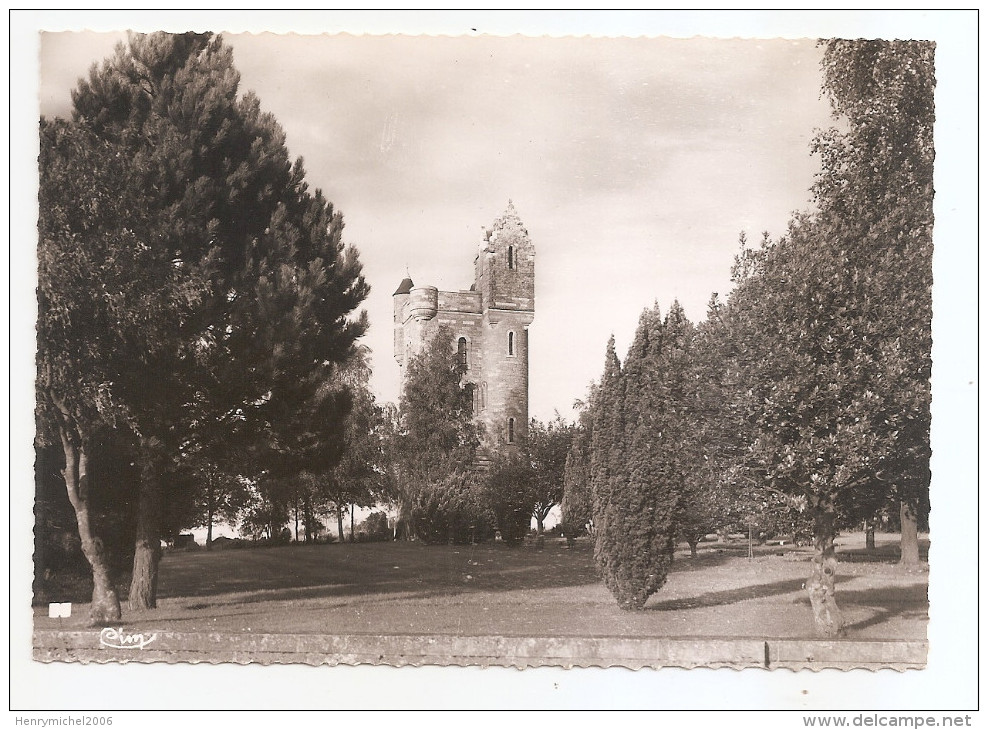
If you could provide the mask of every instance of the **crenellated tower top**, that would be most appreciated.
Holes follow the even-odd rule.
[[[527,230],[524,226],[510,198],[507,207],[490,228],[485,230],[478,255],[475,261],[475,289],[481,293],[484,308],[521,310],[530,311],[534,309],[534,267],[535,251]]]

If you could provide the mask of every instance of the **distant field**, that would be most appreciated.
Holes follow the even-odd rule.
[[[697,559],[678,554],[666,585],[650,601],[643,612],[622,612],[595,575],[590,544],[584,542],[569,550],[562,541],[549,540],[544,551],[489,544],[474,546],[425,546],[418,543],[341,544],[168,553],[162,560],[158,610],[141,615],[124,609],[124,623],[132,630],[343,634],[386,633],[525,636],[689,636],[814,638],[811,611],[802,585],[809,572],[810,550],[763,546],[748,560],[746,544],[704,544]],[[849,639],[925,639],[928,616],[926,567],[908,572],[895,565],[897,536],[881,535],[878,551],[866,553],[860,534],[840,539],[843,552],[838,578],[838,599],[849,622]],[[76,605],[70,620],[49,619],[43,606],[34,609],[37,629],[84,627],[88,606]]]

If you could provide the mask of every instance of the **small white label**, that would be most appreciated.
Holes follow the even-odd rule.
[[[49,617],[54,618],[67,618],[71,616],[71,603],[49,603]]]

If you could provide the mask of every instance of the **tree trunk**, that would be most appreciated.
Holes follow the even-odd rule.
[[[350,529],[351,527],[350,539],[351,543],[355,543],[354,523],[354,519],[355,505],[351,503],[350,508]]]
[[[901,526],[900,549],[900,565],[919,565],[918,520],[916,511],[907,501],[901,501],[900,506],[900,522]]]
[[[816,552],[813,559],[811,576],[806,584],[813,612],[817,633],[823,637],[832,638],[842,635],[845,621],[835,599],[835,581],[837,562],[834,546],[834,513],[832,505],[818,506],[815,518],[815,546]]]
[[[207,551],[211,550],[213,524],[215,508],[214,481],[213,471],[210,467],[207,472],[207,514],[207,524],[206,549]]]
[[[304,542],[309,545],[312,536],[315,520],[312,508],[311,500],[311,496],[307,493],[303,501]]]
[[[544,517],[540,516],[541,515],[536,514],[537,532],[538,536],[542,536],[544,531]]]
[[[65,459],[65,467],[62,472],[66,486],[67,494],[76,516],[82,551],[92,569],[94,585],[90,610],[90,624],[95,626],[117,621],[121,618],[120,601],[113,584],[107,559],[102,542],[95,533],[90,514],[90,488],[88,472],[88,456],[83,445],[75,442],[64,429],[59,428]]]
[[[340,543],[343,543],[345,540],[343,521],[342,506],[337,504],[338,531],[338,534]]]
[[[866,550],[872,551],[876,549],[875,534],[875,526],[874,521],[870,520],[865,522],[865,535],[866,545],[865,543]]]
[[[298,543],[299,541],[299,504],[297,496],[296,497],[294,504],[295,535],[295,542]]]
[[[137,527],[132,579],[130,588],[129,601],[131,608],[137,610],[155,609],[158,577],[158,566],[161,554],[159,525],[161,502],[160,488],[162,459],[160,453],[162,444],[154,438],[142,445],[142,462],[138,501]]]
[[[698,544],[698,540],[694,539],[691,540],[687,540],[690,550],[690,558],[697,558],[698,554],[697,549]]]

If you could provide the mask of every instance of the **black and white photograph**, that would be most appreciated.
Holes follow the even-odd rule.
[[[588,11],[26,12],[12,30],[12,73],[21,54],[32,80],[11,133],[11,676],[11,711],[98,710],[556,709],[787,710],[764,727],[889,723],[903,707],[922,711],[924,726],[968,725],[977,704],[977,11]],[[152,676],[184,691],[140,692]],[[292,689],[265,693],[275,676]],[[211,680],[238,688],[211,693]]]

